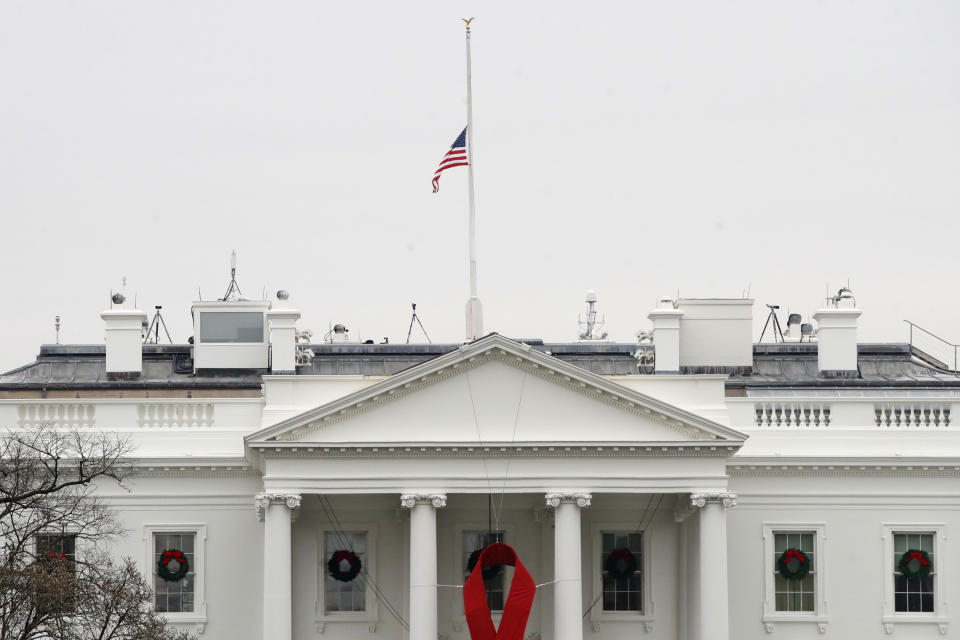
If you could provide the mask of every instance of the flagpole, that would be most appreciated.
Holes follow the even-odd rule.
[[[474,186],[474,174],[475,158],[473,150],[472,93],[471,48],[471,23],[474,18],[464,19],[466,26],[467,101],[467,139],[469,206],[469,253],[470,295],[466,307],[466,340],[474,340],[482,336],[482,305],[478,296],[477,287],[476,238],[476,220]]]

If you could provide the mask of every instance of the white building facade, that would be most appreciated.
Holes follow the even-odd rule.
[[[298,344],[298,313],[282,302],[207,302],[195,304],[193,345],[141,344],[142,312],[122,308],[104,312],[106,345],[46,345],[35,362],[0,376],[0,425],[13,429],[42,425],[123,433],[136,445],[136,473],[123,488],[104,484],[99,491],[115,506],[128,531],[115,547],[116,555],[135,557],[154,580],[156,605],[174,623],[209,639],[408,638],[412,640],[469,639],[461,589],[474,553],[493,540],[511,545],[538,585],[524,637],[532,640],[631,639],[710,640],[776,638],[935,638],[959,633],[949,608],[960,583],[960,556],[954,534],[960,527],[960,443],[952,418],[960,389],[960,376],[918,349],[903,344],[857,345],[858,311],[850,295],[841,293],[816,314],[816,341],[753,345],[752,300],[664,300],[651,314],[653,344],[519,342],[495,334],[461,345]],[[514,569],[495,566],[485,581],[494,622],[502,616]],[[157,577],[157,560],[170,548],[184,553],[191,571],[177,582]]]

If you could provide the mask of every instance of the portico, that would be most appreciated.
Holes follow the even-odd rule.
[[[490,528],[488,502],[501,505],[496,521],[539,585],[527,637],[582,640],[585,626],[604,637],[635,637],[638,629],[658,637],[727,639],[726,509],[735,505],[735,497],[727,491],[726,460],[742,445],[745,435],[621,386],[499,336],[491,336],[333,402],[270,426],[246,439],[263,471],[264,492],[254,499],[264,526],[264,637],[293,640],[300,615],[292,583],[318,572],[323,583],[325,557],[295,555],[298,538],[323,541],[327,526],[374,547],[367,589],[379,603],[378,613],[349,614],[328,609],[328,602],[314,595],[316,629],[336,636],[337,624],[366,624],[372,630],[393,615],[411,640],[469,637],[456,608],[462,576],[463,534]],[[598,563],[603,535],[642,536],[642,600],[616,611],[616,598],[605,590]],[[675,595],[676,606],[655,598],[659,594]]]

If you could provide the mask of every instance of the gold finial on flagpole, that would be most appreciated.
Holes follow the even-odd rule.
[[[471,22],[476,18],[472,17],[468,19],[462,19],[466,24],[466,30],[470,32]]]

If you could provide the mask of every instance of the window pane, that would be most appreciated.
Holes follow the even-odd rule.
[[[625,532],[602,532],[601,574],[602,584],[602,599],[604,611],[623,611],[642,612],[643,608],[642,589],[642,532]],[[606,565],[611,553],[618,549],[627,549],[634,557],[636,564],[636,571],[629,577],[607,575]]]
[[[775,551],[778,555],[788,548],[788,539],[786,534],[777,533],[774,537],[775,539]]]
[[[816,612],[816,578],[814,572],[815,533],[806,532],[774,532],[774,556],[771,560],[774,573],[775,606],[777,611],[796,612]],[[779,574],[776,564],[783,552],[792,548],[801,550],[807,556],[809,564],[809,573],[800,580],[790,580]]]
[[[348,612],[362,612],[366,610],[366,583],[364,579],[364,572],[367,567],[367,532],[341,532],[327,531],[324,535],[324,556],[321,560],[324,574],[325,609],[327,613]],[[327,564],[335,551],[351,551],[357,556],[361,564],[361,571],[356,578],[348,582],[337,580],[330,575]],[[343,572],[349,568],[349,562],[343,561],[340,568]]]
[[[895,596],[895,611],[900,612],[907,612],[907,595],[904,593],[896,593]]]
[[[901,574],[899,570],[899,563],[904,553],[913,549],[926,551],[932,560],[934,556],[934,535],[930,533],[894,533],[894,556],[893,560],[894,574],[895,612],[934,612],[934,579],[932,574],[924,578],[909,579]]]
[[[264,341],[264,315],[259,312],[202,312],[200,319],[200,341],[206,343],[259,343]]]
[[[194,595],[196,571],[196,564],[194,551],[196,534],[191,531],[181,533],[160,533],[154,534],[154,556],[155,560],[153,569],[154,579],[155,606],[158,611],[175,612],[194,612]],[[166,550],[176,550],[182,552],[189,570],[184,577],[177,581],[171,581],[165,580],[159,576],[157,562],[162,560]],[[179,564],[174,558],[166,565],[170,572],[175,573]]]
[[[486,531],[462,531],[462,566],[465,580],[470,574],[469,560],[476,550],[481,550],[493,542],[505,542],[505,533],[501,531],[490,532]],[[496,575],[484,579],[487,596],[488,606],[491,611],[503,611],[507,591],[506,578],[506,567],[502,567]]]

